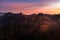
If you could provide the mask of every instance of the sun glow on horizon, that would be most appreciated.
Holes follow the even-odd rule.
[[[24,14],[28,14],[26,15],[34,13],[38,13],[51,14],[59,14],[60,12],[60,1],[50,1],[52,2],[48,1],[43,1],[41,2],[42,1],[35,3],[36,2],[30,3],[26,2],[22,3],[24,2],[19,3],[21,2],[17,3],[18,2],[12,2],[0,3],[0,12],[11,12],[18,13],[22,12]]]

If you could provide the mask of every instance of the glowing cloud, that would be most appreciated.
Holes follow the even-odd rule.
[[[60,1],[58,0],[35,0],[33,3],[32,0],[27,1],[25,0],[15,1],[17,0],[13,1],[15,0],[5,0],[7,1],[1,0],[4,2],[0,2],[0,12],[22,12],[26,14],[38,13],[42,12],[43,13],[49,14],[47,13],[51,14],[54,13],[52,14],[60,13]]]

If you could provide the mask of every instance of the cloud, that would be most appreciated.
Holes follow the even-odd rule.
[[[28,9],[26,8],[36,7],[41,6],[39,7],[44,6],[48,5],[47,4],[46,2],[42,2],[38,3],[40,2],[36,3],[14,3],[4,2],[6,3],[1,3],[0,6],[0,11],[7,11],[5,10],[14,11],[18,11]]]
[[[32,1],[32,0],[26,1],[28,0],[23,0],[17,1],[19,0],[15,1],[17,0],[13,1],[15,0],[5,0],[5,1],[6,2],[0,2],[0,11],[9,12],[7,11],[16,12],[22,12],[26,14],[35,13],[44,12],[42,13],[47,13],[52,12],[50,11],[55,9],[55,7],[50,6],[56,2],[58,2],[58,0],[33,0],[34,2],[30,2],[28,1]],[[37,2],[34,1],[39,1]],[[2,0],[3,1],[4,1],[4,0]],[[11,3],[11,1],[12,1],[12,2]],[[1,0],[0,0],[0,1],[1,1]]]

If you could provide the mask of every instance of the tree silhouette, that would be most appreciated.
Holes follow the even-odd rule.
[[[3,13],[2,17],[1,15],[0,18],[0,39],[3,40],[60,40],[60,14],[56,15],[52,15],[40,13],[36,14],[26,15],[22,14],[22,12],[18,13],[20,14],[15,14],[11,12],[7,12],[9,13]]]

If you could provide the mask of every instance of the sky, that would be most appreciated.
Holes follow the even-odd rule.
[[[17,13],[22,12],[23,14],[27,14],[28,15],[34,13],[38,13],[51,14],[59,14],[60,12],[60,0],[0,0],[0,12],[12,12]]]

